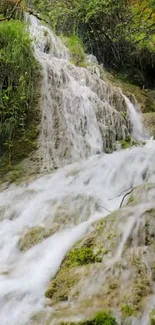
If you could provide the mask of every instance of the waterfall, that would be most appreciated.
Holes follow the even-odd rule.
[[[30,30],[34,43],[36,56],[42,67],[43,73],[42,96],[41,102],[42,116],[40,143],[41,171],[49,171],[56,167],[57,168],[76,161],[87,158],[92,155],[114,150],[116,142],[123,139],[131,133],[133,128],[133,133],[137,139],[137,133],[141,132],[140,127],[140,114],[136,113],[135,108],[128,98],[123,95],[121,90],[100,79],[99,75],[84,68],[76,67],[70,63],[70,56],[69,52],[58,37],[47,27],[41,25],[36,18],[31,16],[30,21]]]
[[[133,132],[132,134],[135,139],[139,140],[143,140],[147,139],[146,130],[145,132],[141,117],[140,113],[140,109],[139,109],[138,105],[134,104],[125,96],[124,97],[125,101],[128,108],[128,112],[133,126]]]
[[[1,325],[27,325],[31,323],[30,319],[36,313],[42,310],[48,311],[44,294],[49,281],[57,272],[66,254],[76,241],[89,231],[91,224],[95,221],[107,215],[109,211],[113,211],[119,208],[123,195],[118,195],[128,188],[139,185],[146,181],[150,182],[155,180],[155,146],[153,140],[150,146],[137,147],[108,154],[104,153],[107,148],[113,149],[115,142],[124,138],[132,132],[137,138],[142,132],[139,116],[135,111],[135,107],[131,103],[122,93],[120,89],[114,87],[100,79],[98,75],[92,74],[86,69],[73,66],[69,61],[70,53],[59,39],[46,27],[39,24],[35,18],[31,18],[30,32],[35,43],[35,54],[42,67],[43,72],[42,97],[41,105],[42,109],[42,116],[40,140],[40,153],[42,164],[42,170],[50,171],[55,167],[60,167],[57,171],[47,174],[32,182],[17,186],[13,184],[7,189],[0,193],[0,315]],[[46,229],[58,229],[53,234],[25,252],[19,249],[21,239],[27,231],[35,227],[42,227]],[[127,238],[126,229],[124,229],[124,238]],[[131,123],[128,116],[130,112]]]

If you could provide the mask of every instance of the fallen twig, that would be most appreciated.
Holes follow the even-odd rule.
[[[97,206],[102,208],[108,212],[112,213],[112,211],[108,210],[108,209],[101,205]]]
[[[132,193],[134,189],[138,188],[137,187],[133,187],[135,188],[132,188],[129,192],[124,195],[121,202],[120,207],[121,208],[126,197],[128,195]]]
[[[108,201],[113,200],[121,196],[122,196],[123,193],[133,188],[134,187],[129,187],[129,188],[123,191],[118,195],[115,197],[108,199],[110,200]]]

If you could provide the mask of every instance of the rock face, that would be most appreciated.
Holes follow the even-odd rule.
[[[149,112],[151,113],[147,113],[143,114],[143,119],[145,127],[148,131],[151,136],[155,137],[155,113],[153,112]]]
[[[93,224],[91,231],[69,252],[56,276],[49,285],[45,294],[48,299],[48,303],[55,311],[53,321],[53,316],[49,317],[49,324],[57,324],[63,321],[72,321],[77,323],[78,319],[85,319],[93,316],[95,312],[103,310],[112,310],[117,319],[120,324],[149,324],[149,314],[154,306],[155,266],[155,207],[151,204],[153,195],[155,195],[155,184],[148,184],[134,190],[127,206],[113,213],[109,216]],[[153,311],[151,315],[153,320]],[[155,324],[151,320],[151,324]]]

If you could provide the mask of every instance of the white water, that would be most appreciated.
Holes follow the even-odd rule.
[[[135,136],[143,131],[140,128],[140,119],[139,115],[135,113],[135,109],[130,100],[125,97],[120,89],[115,87],[100,79],[97,73],[89,72],[87,69],[76,67],[70,63],[70,55],[67,49],[62,43],[47,27],[40,25],[34,17],[31,17],[31,24],[30,31],[35,43],[35,50],[36,56],[43,69],[42,102],[41,101],[42,115],[42,126],[40,140],[40,145],[41,171],[49,171],[56,167],[64,166],[66,164],[84,159],[94,154],[99,154],[107,150],[113,150],[117,140],[121,140],[130,134],[133,129]],[[129,116],[132,122],[136,119],[136,123],[131,124]]]
[[[111,123],[115,135],[115,128],[118,127],[120,135],[127,131],[127,125],[123,121],[119,112],[112,105],[113,93],[119,97],[120,107],[123,100],[121,91],[111,88],[96,77],[91,77],[85,69],[75,68],[68,62],[69,53],[57,38],[45,27],[41,26],[34,20],[31,27],[31,34],[37,38],[36,55],[42,65],[44,78],[42,93],[43,99],[43,110],[42,131],[40,140],[43,157],[43,169],[51,170],[53,162],[61,165],[60,160],[63,160],[63,164],[80,158],[84,158],[79,162],[60,168],[52,174],[48,174],[33,182],[20,186],[13,185],[0,194],[0,305],[0,325],[20,325],[29,324],[31,316],[38,311],[42,310],[46,303],[44,293],[49,281],[56,273],[64,257],[73,244],[87,232],[92,222],[108,214],[107,210],[112,211],[119,208],[122,197],[117,195],[130,187],[139,185],[146,181],[155,181],[155,146],[153,141],[148,146],[130,149],[109,154],[94,155],[95,151],[103,152],[104,137],[109,133],[104,132]],[[22,235],[31,227],[42,226],[50,229],[54,223],[59,227],[59,231],[24,253],[19,250],[19,241]],[[54,113],[59,114],[61,110],[60,125],[57,132],[61,140],[57,149],[53,147],[55,134],[53,130]],[[44,53],[47,34],[53,48],[49,54]],[[53,111],[54,100],[53,102],[54,91],[59,92],[59,106]],[[96,116],[96,101],[102,107],[98,122]],[[69,155],[64,158],[64,150],[69,147]],[[124,242],[128,234],[124,229]],[[84,123],[86,115],[87,124]],[[46,72],[50,69],[50,75]],[[85,130],[85,136],[81,133]],[[137,132],[141,131],[138,126]]]
[[[145,131],[143,126],[141,117],[140,112],[140,108],[139,110],[138,105],[131,103],[129,99],[125,96],[124,97],[124,98],[126,102],[128,109],[129,116],[133,126],[133,134],[132,134],[135,139],[139,140],[143,140],[147,138],[146,131]]]

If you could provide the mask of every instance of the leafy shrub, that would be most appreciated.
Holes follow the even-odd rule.
[[[128,80],[140,86],[154,87],[155,59],[155,5],[153,0],[146,1],[146,0],[129,1],[123,0],[74,0],[70,1],[58,0],[32,0],[32,2],[42,14],[48,17],[54,29],[59,33],[63,32],[65,35],[69,36],[76,32],[82,39],[88,51],[96,55],[99,62],[103,63],[105,67],[127,75]]]
[[[35,129],[36,117],[35,106],[37,102],[38,94],[39,67],[34,57],[30,38],[23,23],[19,21],[10,20],[12,21],[0,23],[0,157],[2,157],[4,153],[8,152],[8,161],[10,165],[14,157],[14,149],[17,153],[21,150],[15,144],[15,139],[19,139],[25,141],[25,149],[27,145],[27,154],[31,148],[29,140],[36,138],[37,133]],[[34,125],[30,131],[32,137],[25,139],[26,132],[30,123]]]

